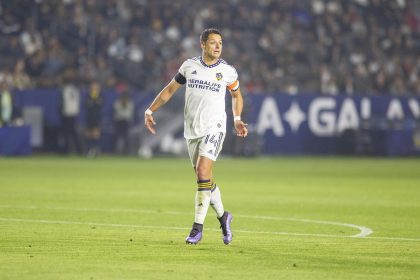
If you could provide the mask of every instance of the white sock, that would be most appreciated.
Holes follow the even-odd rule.
[[[205,219],[208,209],[210,203],[211,191],[210,180],[203,180],[198,182],[198,189],[196,193],[195,200],[195,223],[202,224],[204,224]]]
[[[215,187],[213,191],[211,193],[210,204],[215,211],[217,215],[218,218],[222,217],[224,213],[224,207],[222,202],[221,195],[219,188],[216,184]]]

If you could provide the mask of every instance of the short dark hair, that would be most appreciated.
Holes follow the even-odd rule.
[[[201,33],[200,38],[200,42],[205,43],[207,41],[210,34],[217,34],[221,36],[222,36],[221,32],[218,29],[214,28],[210,28],[206,29]]]

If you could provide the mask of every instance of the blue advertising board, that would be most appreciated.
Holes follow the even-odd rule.
[[[260,153],[269,155],[276,154],[335,154],[339,153],[400,156],[401,155],[420,155],[420,97],[366,96],[362,95],[348,96],[325,96],[317,94],[300,94],[294,95],[284,94],[268,95],[246,95],[245,109],[242,118],[249,124],[250,138],[257,137],[261,146]],[[31,106],[37,106],[42,109],[44,117],[44,127],[60,127],[60,90],[55,90],[31,90],[15,92],[15,100],[20,107]],[[112,105],[118,94],[114,91],[104,91],[104,105],[102,115],[103,138],[101,142],[113,142],[105,139],[113,137]],[[132,97],[136,105],[135,124],[142,124],[141,116],[146,105],[150,103],[155,95],[148,93],[134,93]],[[82,108],[78,121],[83,125],[85,112]],[[85,91],[83,93],[82,107],[84,108]],[[229,116],[231,108],[226,108]]]
[[[354,145],[358,145],[357,138],[363,132],[368,132],[372,153],[377,154],[388,154],[393,152],[386,149],[397,149],[401,155],[417,153],[420,149],[415,142],[416,134],[415,128],[420,116],[419,98],[392,97],[377,96],[367,97],[358,96],[352,97],[340,96],[294,95],[281,94],[277,95],[264,95],[250,96],[247,101],[251,104],[245,118],[249,124],[250,131],[262,137],[263,144],[262,153],[269,154],[333,154],[339,152],[349,137],[355,137]]]

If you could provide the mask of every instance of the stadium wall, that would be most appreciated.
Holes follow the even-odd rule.
[[[249,125],[250,137],[239,141],[233,137],[233,133],[228,133],[225,152],[240,155],[277,154],[357,154],[399,156],[420,154],[420,98],[416,97],[367,96],[360,95],[350,96],[326,96],[311,94],[290,95],[286,94],[266,95],[246,95],[246,105],[244,109],[243,118]],[[54,150],[60,129],[61,122],[60,109],[60,90],[27,90],[14,92],[15,105],[23,111],[28,108],[39,108],[42,113],[42,124],[44,131],[43,143],[37,143],[48,150]],[[102,127],[103,133],[102,146],[104,151],[112,152],[113,125],[112,108],[118,93],[111,90],[103,92],[104,104],[102,114]],[[153,98],[153,94],[141,93],[131,95],[136,105],[136,112],[133,126],[142,124],[142,117],[145,107]],[[85,111],[83,110],[86,92],[82,92],[82,108],[78,121],[83,128]]]
[[[261,152],[265,154],[365,154],[378,155],[406,155],[419,154],[420,149],[419,136],[420,138],[419,123],[420,112],[419,105],[419,98],[376,96],[367,97],[359,96],[348,97],[344,96],[296,95],[279,94],[273,96],[260,95],[251,97],[249,109],[246,116],[251,132],[261,137],[262,147]]]

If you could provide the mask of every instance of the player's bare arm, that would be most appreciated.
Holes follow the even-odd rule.
[[[247,127],[248,124],[244,123],[240,118],[243,108],[243,98],[239,86],[236,90],[232,90],[230,91],[232,96],[232,108],[234,119],[234,126],[237,133],[237,136],[242,137],[246,137],[248,132]]]
[[[153,118],[152,113],[159,109],[162,106],[168,102],[176,91],[181,87],[181,84],[180,84],[173,79],[172,79],[170,83],[164,88],[162,90],[156,97],[152,103],[149,107],[145,112],[144,119],[145,117],[145,125],[151,134],[156,134],[156,130],[153,126],[157,124],[156,123]]]

